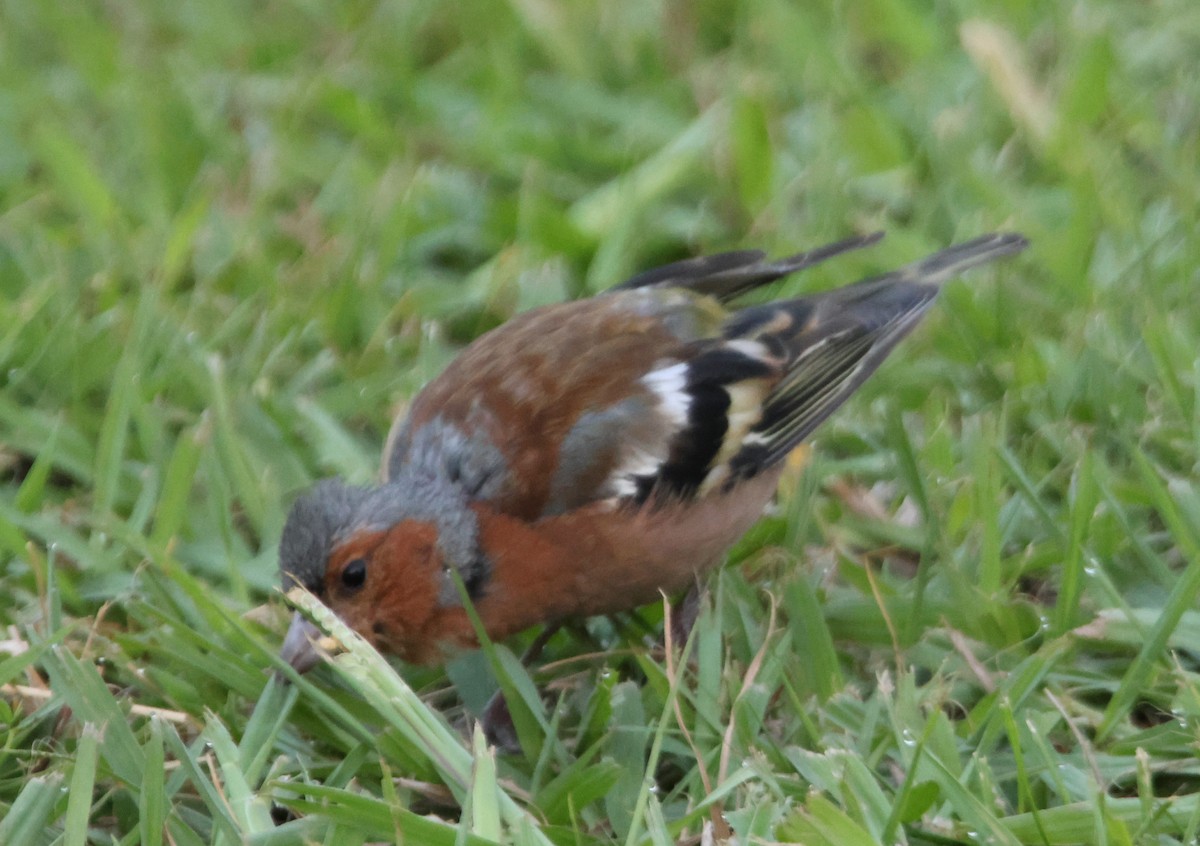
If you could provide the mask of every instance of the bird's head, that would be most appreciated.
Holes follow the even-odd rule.
[[[473,596],[478,594],[487,572],[486,563],[478,548],[477,518],[457,492],[434,479],[402,479],[380,487],[359,488],[332,479],[320,483],[293,503],[280,542],[280,573],[285,593],[300,585],[318,597],[348,625],[381,650],[421,663],[435,658],[424,632],[433,617],[443,609],[460,605],[460,596],[453,574],[457,572]],[[297,613],[284,642],[282,657],[302,673],[320,660],[313,644],[321,633]]]

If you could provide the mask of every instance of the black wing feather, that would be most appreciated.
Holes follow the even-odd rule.
[[[785,372],[763,403],[761,419],[749,432],[742,448],[731,459],[727,485],[779,462],[847,400],[879,366],[895,346],[917,325],[934,301],[944,281],[973,266],[1023,250],[1028,242],[1017,234],[995,234],[956,245],[892,273],[810,297],[747,309],[734,316],[725,327],[726,337],[770,338],[789,352]]]
[[[680,261],[640,273],[610,290],[616,291],[652,287],[682,288],[713,297],[722,302],[727,302],[749,291],[844,253],[869,246],[879,241],[885,233],[878,232],[849,238],[786,258],[770,261],[765,260],[765,253],[756,250],[730,252]]]

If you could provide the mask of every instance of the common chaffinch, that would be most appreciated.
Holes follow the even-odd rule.
[[[874,233],[771,262],[755,250],[680,261],[642,273],[596,297],[529,310],[476,340],[415,397],[406,419],[397,420],[385,446],[382,485],[365,487],[324,480],[294,503],[281,536],[280,565],[284,590],[303,585],[377,647],[411,662],[434,663],[477,643],[459,581],[491,639],[501,639],[535,624],[628,610],[694,584],[759,517],[774,493],[785,457],[856,390],[927,311],[944,281],[971,267],[1024,250],[1028,242],[1019,234],[991,234],[943,250],[895,272],[810,296],[727,311],[726,303],[745,292],[881,238]],[[302,671],[315,664],[314,627],[297,614],[283,644],[283,658]]]

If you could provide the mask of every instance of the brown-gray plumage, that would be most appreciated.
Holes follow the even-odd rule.
[[[723,304],[758,286],[880,238],[871,234],[772,262],[751,251],[680,262],[641,274],[601,296],[526,312],[477,340],[419,394],[388,440],[383,485],[363,492],[328,482],[297,502],[280,547],[284,582],[299,581],[324,597],[345,620],[376,643],[413,660],[431,661],[475,638],[454,583],[461,576],[490,636],[501,637],[538,622],[627,609],[694,582],[753,523],[772,494],[782,459],[852,394],[927,311],[943,282],[964,270],[1025,249],[1020,235],[998,233],[951,247],[900,270],[831,291],[730,312]]]

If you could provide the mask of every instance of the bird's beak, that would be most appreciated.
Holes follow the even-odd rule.
[[[294,615],[280,652],[280,657],[300,673],[306,673],[322,660],[314,644],[322,638],[322,632],[298,612]]]

